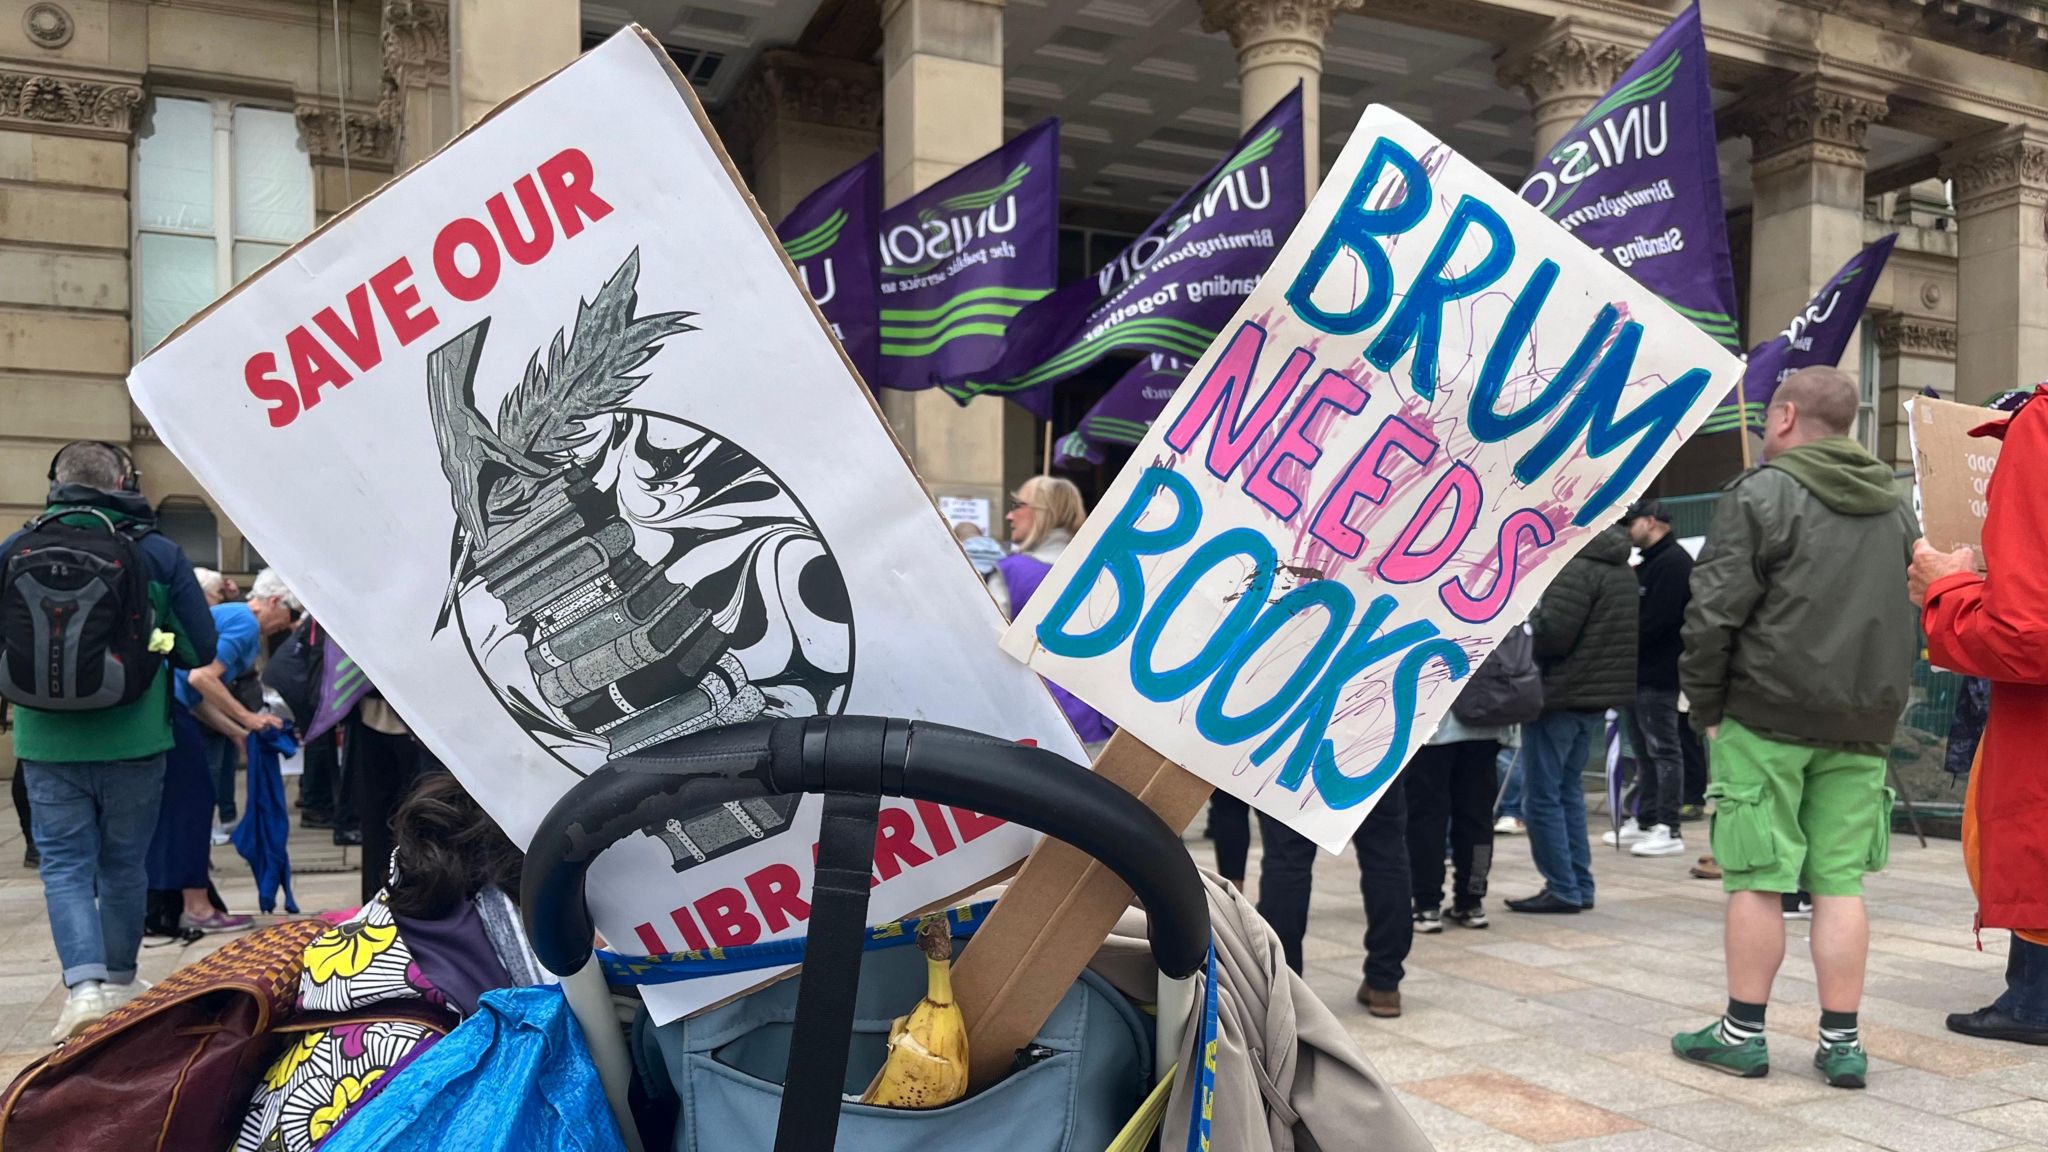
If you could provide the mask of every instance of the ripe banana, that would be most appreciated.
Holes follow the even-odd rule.
[[[917,931],[917,945],[926,955],[928,986],[926,995],[907,1016],[892,1021],[886,1061],[862,1097],[864,1104],[911,1109],[938,1108],[964,1097],[968,1082],[968,1045],[963,1012],[953,998],[949,966],[952,950],[950,924],[943,913],[924,918]]]

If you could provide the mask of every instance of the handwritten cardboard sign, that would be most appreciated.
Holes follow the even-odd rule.
[[[693,96],[654,41],[631,29],[582,57],[299,245],[139,364],[129,387],[154,427],[430,747],[519,843],[578,778],[632,751],[715,725],[759,718],[847,713],[927,718],[1083,755],[1037,678],[989,644],[1000,618],[716,143]],[[589,896],[601,930],[618,949],[657,952],[743,944],[805,931],[818,804],[790,799],[739,805],[649,829],[608,851],[590,873]],[[1023,857],[1036,837],[969,812],[892,800],[882,810],[872,914],[884,920],[947,897]],[[664,1020],[745,988],[746,975],[647,990]]]
[[[1969,432],[1995,418],[1996,413],[1984,408],[1919,395],[1905,402],[1916,481],[1916,503],[1923,534],[1931,545],[1946,552],[1967,545],[1977,550],[1978,569],[1983,571],[1982,532],[1987,509],[1988,485],[2003,442],[1995,437],[1971,437]]]
[[[1307,214],[1250,297],[1189,375],[1080,534],[1003,639],[1004,648],[1106,713],[1155,750],[1334,850],[1344,841],[1456,696],[1461,682],[1591,535],[1612,522],[1740,377],[1741,365],[1695,326],[1421,128],[1386,108],[1367,111]]]

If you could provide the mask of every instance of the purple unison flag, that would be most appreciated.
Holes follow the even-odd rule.
[[[881,180],[879,154],[872,155],[822,186],[798,205],[778,226],[777,235],[811,295],[864,380],[872,390],[878,380],[880,327],[877,254]]]
[[[1052,117],[882,214],[880,234],[880,386],[917,391],[993,358],[1012,319],[1027,305],[1049,294],[1057,283],[1058,119]]]
[[[1154,351],[1133,365],[1086,414],[1075,431],[1057,441],[1055,463],[1062,467],[1078,467],[1084,464],[1100,464],[1105,461],[1104,444],[1137,445],[1198,358]]]
[[[1761,416],[1781,381],[1793,371],[1813,365],[1838,365],[1897,239],[1896,232],[1871,243],[1849,260],[1820,290],[1780,334],[1750,350],[1740,390],[1741,410],[1732,397],[1702,425],[1701,432],[1720,432],[1734,429],[1745,412],[1750,426],[1761,427]]]
[[[970,373],[946,375],[941,382],[961,401],[983,393],[1011,395],[1047,388],[1113,352],[1162,353],[1185,358],[1188,364],[1199,358],[1262,275],[1304,211],[1302,99],[1299,87],[1264,116],[1210,172],[1092,279],[1071,285],[1023,312],[998,353]],[[1163,396],[1146,411],[1120,415],[1149,422],[1163,404]]]
[[[1720,186],[1707,57],[1697,3],[1662,32],[1598,104],[1548,152],[1522,186],[1520,195],[1729,349],[1740,352],[1736,293]]]
[[[303,729],[302,740],[310,741],[339,723],[372,688],[371,682],[334,639],[331,633],[326,633],[323,645],[323,665],[317,705],[311,722]]]

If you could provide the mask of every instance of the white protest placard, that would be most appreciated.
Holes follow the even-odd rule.
[[[985,535],[991,531],[991,503],[987,498],[969,497],[940,496],[937,501],[941,516],[951,524],[974,523]]]
[[[1306,214],[1259,285],[1186,379],[1082,531],[1003,639],[1004,648],[1094,706],[1164,756],[1336,851],[1436,724],[1466,677],[1590,535],[1611,523],[1740,378],[1742,364],[1651,294],[1418,126],[1378,105],[1367,111]]]
[[[841,712],[933,719],[1083,757],[1070,728],[1033,675],[994,647],[995,609],[715,143],[687,86],[651,39],[630,28],[528,92],[285,255],[140,363],[129,386],[155,429],[414,728],[519,843],[578,777],[638,748],[718,723]],[[589,897],[601,931],[623,952],[730,946],[803,932],[818,803],[769,803],[621,842],[590,871]],[[1022,858],[1034,835],[963,811],[890,800],[883,807],[871,916],[880,921],[948,897]],[[646,989],[658,1019],[668,1019],[759,982],[758,973]]]

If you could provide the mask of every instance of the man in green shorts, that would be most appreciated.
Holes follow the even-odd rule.
[[[1890,470],[1849,436],[1858,414],[1855,381],[1835,368],[1812,367],[1785,378],[1765,414],[1764,464],[1736,478],[1723,493],[1693,578],[1679,674],[1694,724],[1710,738],[1712,845],[1728,895],[1725,942],[1730,1002],[1721,1021],[1672,1039],[1678,1056],[1745,1078],[1769,1073],[1764,1011],[1786,947],[1780,896],[1804,889],[1813,895],[1812,949],[1822,1011],[1817,1066],[1832,1086],[1862,1088],[1868,1071],[1857,1021],[1870,935],[1861,893],[1863,874],[1886,865],[1892,796],[1885,786],[1885,757],[1906,701],[1918,639],[1905,576],[1918,526],[1898,495]]]

